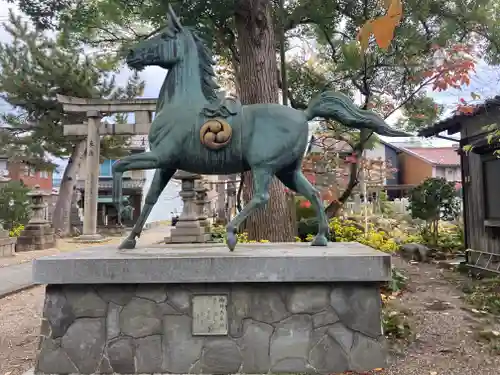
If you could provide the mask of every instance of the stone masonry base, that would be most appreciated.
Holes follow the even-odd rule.
[[[42,250],[55,247],[56,241],[54,230],[49,223],[45,224],[28,224],[22,232],[18,238],[16,246],[16,252]]]
[[[285,373],[310,373],[333,374],[348,371],[365,371],[385,366],[386,353],[381,328],[381,303],[378,282],[320,283],[267,283],[186,284],[135,284],[47,285],[41,332],[40,350],[37,360],[35,374],[111,374],[176,373],[180,374]],[[228,336],[192,336],[192,296],[200,293],[227,294]]]

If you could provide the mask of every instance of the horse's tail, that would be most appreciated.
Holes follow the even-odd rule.
[[[307,107],[304,111],[308,121],[316,117],[320,117],[331,120],[334,120],[346,126],[359,129],[368,129],[380,135],[395,137],[402,137],[409,136],[409,134],[390,128],[384,120],[377,114],[369,110],[364,110],[355,105],[349,97],[339,92],[329,91],[325,91],[312,99]]]

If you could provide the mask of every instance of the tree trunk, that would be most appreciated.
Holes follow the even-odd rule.
[[[277,63],[273,23],[271,17],[271,4],[269,0],[238,0],[236,8],[235,19],[237,34],[237,43],[239,51],[240,63],[238,74],[241,101],[245,104],[268,103],[278,103],[277,70]],[[264,239],[275,242],[293,241],[296,231],[296,225],[292,218],[291,209],[286,196],[283,185],[274,177],[270,187],[270,198],[267,205],[251,215],[245,223],[245,228],[250,239],[255,240]],[[252,179],[250,173],[246,173],[244,179],[243,200],[248,203],[252,193]]]
[[[76,178],[79,168],[82,157],[83,158],[86,148],[86,141],[84,140],[76,144],[73,149],[71,156],[68,161],[68,163],[64,171],[59,191],[59,194],[53,214],[52,219],[54,230],[60,237],[64,237],[70,235],[70,215],[72,198],[76,182]]]

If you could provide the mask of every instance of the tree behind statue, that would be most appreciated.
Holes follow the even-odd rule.
[[[115,56],[88,55],[84,57],[82,46],[69,40],[66,34],[60,33],[54,38],[34,30],[11,12],[5,28],[14,41],[0,44],[0,67],[2,71],[0,78],[0,89],[3,99],[15,109],[2,117],[11,128],[3,128],[0,140],[3,152],[8,156],[9,160],[27,163],[39,169],[54,169],[53,156],[64,159],[68,158],[68,163],[65,168],[53,217],[54,228],[61,235],[69,235],[69,222],[72,196],[80,163],[85,153],[86,145],[84,138],[63,136],[63,124],[79,124],[86,120],[85,114],[71,113],[64,113],[62,105],[57,102],[56,95],[60,94],[88,98],[134,98],[143,91],[144,84],[137,75],[132,76],[124,87],[116,86],[114,74],[118,61]],[[101,157],[114,159],[126,155],[126,145],[129,137],[117,136],[107,136],[102,138]],[[117,122],[124,121],[125,117],[117,117]]]

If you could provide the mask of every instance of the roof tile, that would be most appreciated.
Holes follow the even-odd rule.
[[[455,148],[451,147],[442,147],[434,148],[429,147],[421,148],[414,148],[406,147],[406,149],[416,154],[422,158],[427,160],[431,163],[437,165],[460,165],[460,157]]]

